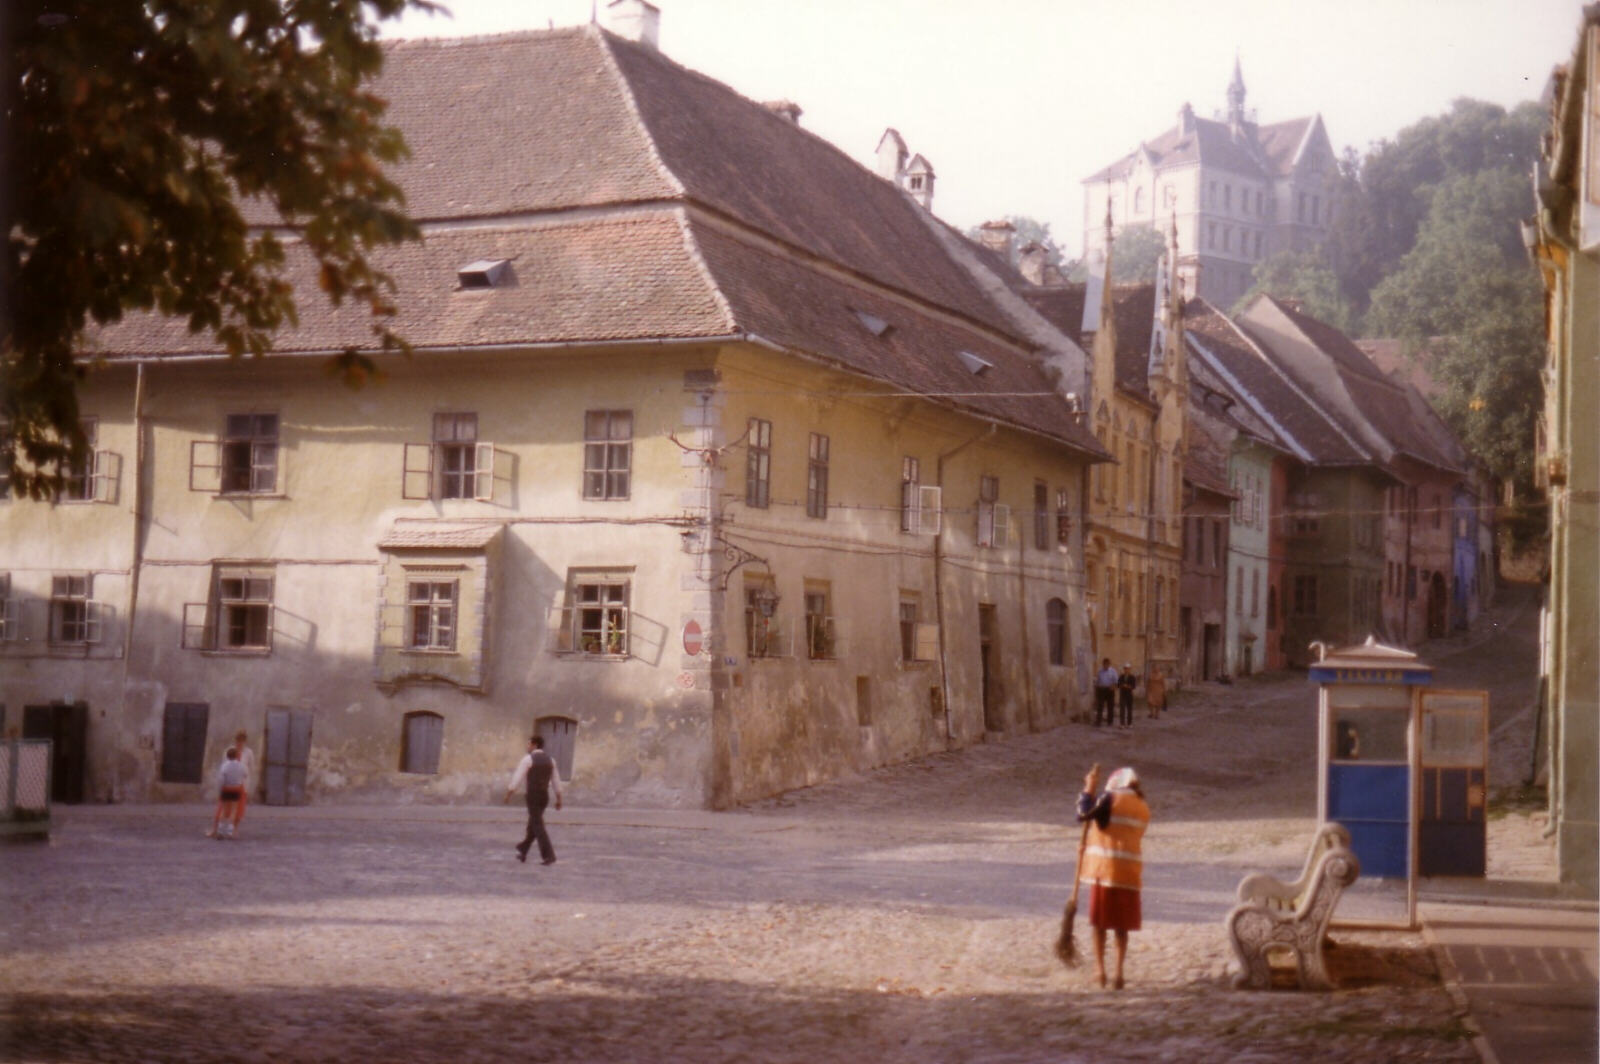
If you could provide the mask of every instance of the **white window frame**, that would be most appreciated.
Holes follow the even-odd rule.
[[[815,519],[826,519],[828,510],[830,454],[830,440],[829,435],[813,432],[808,437],[806,515]]]
[[[912,456],[903,456],[900,493],[900,531],[915,534],[920,530],[921,525],[920,460]]]
[[[633,467],[634,412],[630,409],[595,409],[584,412],[584,432],[582,498],[591,501],[617,501],[630,499]],[[616,435],[617,427],[626,419],[626,436]],[[597,418],[601,432],[595,434],[594,429]]]
[[[831,589],[818,587],[809,587],[805,590],[803,610],[807,659],[813,661],[837,661],[840,657],[840,624],[831,614]],[[821,610],[813,609],[820,599]]]
[[[406,572],[406,613],[405,650],[418,653],[456,653],[460,615],[460,588],[458,578],[433,578],[433,574]],[[441,599],[438,595],[439,589],[445,589],[446,595]],[[425,589],[420,596],[419,589]]]
[[[53,646],[93,646],[100,643],[104,625],[105,607],[93,599],[93,573],[58,573],[51,576],[51,596],[49,602],[48,643]],[[70,605],[74,616],[69,620],[65,614]]]
[[[753,660],[787,657],[782,640],[782,627],[776,608],[770,616],[762,612],[757,603],[758,594],[764,589],[771,590],[771,577],[763,575],[744,584],[743,609],[746,657]]]
[[[555,650],[588,658],[630,658],[632,576],[599,572],[574,573],[569,579],[568,604],[558,608],[559,617],[552,617],[552,622],[562,625]],[[587,643],[586,616],[587,612],[599,612],[592,649]],[[586,598],[592,590],[596,597],[592,602]],[[619,593],[617,598],[602,597],[615,593]]]
[[[753,417],[748,419],[745,505],[757,509],[767,509],[770,505],[772,435],[772,424],[770,420]]]

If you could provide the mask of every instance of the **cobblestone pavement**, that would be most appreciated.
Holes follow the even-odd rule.
[[[1246,871],[1296,871],[1314,823],[1314,693],[1302,674],[1185,691],[1161,721],[1139,717],[1131,733],[1076,725],[905,764],[726,814],[570,809],[550,817],[560,861],[547,869],[514,861],[522,816],[512,807],[253,807],[237,842],[203,839],[210,811],[197,805],[61,808],[51,841],[0,848],[0,1059],[8,1061],[742,1061],[1005,1062],[1042,1061],[1477,1061],[1470,1034],[1419,933],[1339,932],[1330,957],[1341,988],[1329,994],[1232,991],[1223,918]],[[1153,803],[1144,930],[1133,935],[1126,991],[1100,990],[1085,967],[1065,970],[1050,952],[1070,883],[1077,834],[1070,807],[1089,762],[1138,765]],[[1525,812],[1492,823],[1490,852],[1526,873],[1547,859]]]

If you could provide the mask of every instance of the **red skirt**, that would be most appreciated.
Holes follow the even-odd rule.
[[[1089,907],[1089,920],[1092,927],[1120,931],[1136,931],[1141,929],[1141,913],[1140,890],[1094,884],[1090,888]]]

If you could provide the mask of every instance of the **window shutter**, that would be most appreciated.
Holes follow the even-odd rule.
[[[92,480],[92,497],[95,502],[114,504],[118,501],[122,467],[121,455],[115,452],[102,450],[94,452]]]
[[[212,627],[210,621],[209,602],[185,603],[183,607],[183,620],[180,647],[184,649],[209,650],[214,648]]]
[[[404,443],[402,498],[409,500],[426,500],[432,497],[434,484],[433,477],[433,460],[434,448],[432,444]]]
[[[558,605],[547,608],[547,627],[548,649],[555,653],[566,653],[574,650],[574,616],[572,607]]]
[[[496,452],[494,445],[488,442],[479,442],[474,445],[474,500],[487,502],[493,500],[495,487],[494,465]]]
[[[222,448],[221,441],[214,439],[191,440],[189,480],[189,490],[194,491],[220,493],[222,463],[221,458]]]
[[[939,647],[939,626],[935,624],[924,624],[918,623],[915,629],[915,661],[932,661],[937,660]]]
[[[1011,512],[1008,505],[995,503],[993,510],[993,533],[992,546],[999,548],[1008,546],[1010,541],[1010,522]]]
[[[91,645],[99,644],[102,640],[106,628],[112,616],[112,609],[108,604],[91,601],[85,604],[85,630],[84,642]]]
[[[942,528],[942,489],[937,486],[917,486],[917,496],[916,533],[923,535],[937,536]]]

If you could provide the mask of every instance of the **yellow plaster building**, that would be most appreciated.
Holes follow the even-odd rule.
[[[1047,357],[952,253],[924,203],[797,126],[798,110],[760,106],[660,55],[647,20],[635,41],[596,28],[393,45],[379,86],[415,154],[394,172],[426,239],[380,255],[399,285],[397,330],[416,346],[412,357],[377,357],[381,380],[354,392],[329,383],[327,357],[368,340],[361,315],[302,298],[300,322],[266,359],[237,362],[172,320],[132,317],[92,338],[98,362],[80,392],[97,455],[57,504],[0,504],[1,678],[7,723],[58,739],[57,800],[186,799],[202,793],[236,729],[259,750],[264,800],[474,801],[496,797],[530,730],[545,734],[575,801],[616,804],[722,806],[1001,734],[1055,727],[1080,709],[1089,669],[1081,535],[1087,468],[1105,456],[1044,367]],[[311,262],[290,239],[288,273],[300,292],[315,291]]]

